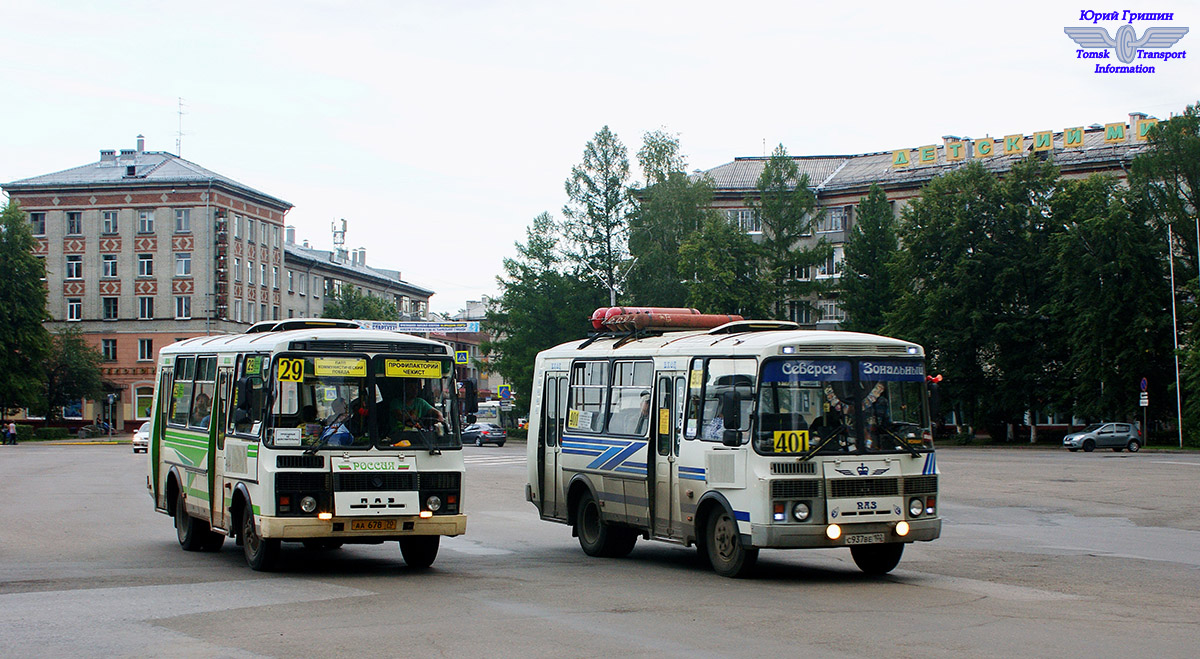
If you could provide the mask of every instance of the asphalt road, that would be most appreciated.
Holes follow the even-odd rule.
[[[541,522],[524,498],[524,444],[510,443],[504,447],[468,447],[467,536],[444,540],[434,568],[417,573],[404,566],[395,543],[320,552],[285,545],[281,572],[252,573],[231,541],[217,555],[181,552],[168,517],[155,513],[145,490],[145,457],[124,446],[8,445],[0,449],[0,656],[383,656],[662,657],[789,656],[1014,657],[1119,656],[1192,657],[1200,643],[1200,456],[1157,452],[1070,454],[1064,451],[944,449],[939,454],[945,527],[940,540],[908,547],[898,570],[879,580],[861,575],[846,550],[763,551],[755,576],[744,580],[723,579],[700,567],[692,549],[641,541],[627,560],[585,557],[566,526]]]

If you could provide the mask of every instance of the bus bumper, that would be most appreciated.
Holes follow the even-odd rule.
[[[873,533],[884,533],[885,542],[931,541],[939,537],[942,523],[940,517],[931,519],[909,520],[910,532],[904,536],[898,536],[895,532],[896,523],[892,522],[847,524],[841,525],[842,535],[836,540],[830,540],[826,534],[827,524],[752,524],[748,541],[750,546],[764,548],[827,548],[848,546],[846,542],[846,536]],[[748,539],[743,535],[744,542]]]
[[[466,514],[438,515],[427,518],[413,516],[369,518],[335,517],[327,521],[313,518],[269,517],[255,516],[262,537],[282,540],[293,539],[329,538],[352,539],[394,539],[400,537],[416,535],[434,535],[455,536],[462,535],[466,529]],[[395,529],[379,530],[352,530],[352,521],[396,521]]]

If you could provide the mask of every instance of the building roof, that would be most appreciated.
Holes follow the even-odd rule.
[[[166,185],[197,186],[217,185],[246,196],[285,212],[293,207],[291,203],[260,191],[165,151],[144,151],[136,149],[126,149],[119,152],[112,150],[102,150],[98,161],[52,173],[14,181],[0,186],[11,193],[46,189],[120,187],[151,185],[158,187]]]
[[[285,261],[291,263],[307,263],[311,265],[320,265],[330,270],[341,271],[362,279],[373,280],[384,286],[393,288],[399,293],[428,298],[435,294],[434,291],[417,286],[400,279],[398,271],[374,268],[361,263],[357,263],[338,258],[335,252],[308,247],[288,242],[285,246]]]
[[[802,174],[809,174],[809,188],[824,195],[868,189],[873,182],[888,188],[920,187],[935,177],[963,166],[973,160],[969,157],[958,161],[948,162],[945,157],[945,144],[937,145],[937,164],[892,167],[892,151],[836,156],[794,156]],[[1144,142],[1105,143],[1103,128],[1090,128],[1084,131],[1084,147],[1071,149],[1058,148],[1045,152],[1064,173],[1110,170],[1117,166],[1125,165],[1149,146]],[[716,193],[743,195],[752,192],[769,158],[744,157],[699,173],[712,179]],[[1018,155],[998,155],[979,160],[990,172],[1007,172],[1020,159],[1030,155],[1032,140],[1026,135],[1025,151]],[[1055,133],[1056,144],[1062,136]],[[999,145],[1003,138],[993,138]]]

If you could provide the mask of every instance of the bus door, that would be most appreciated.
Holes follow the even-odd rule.
[[[157,396],[153,411],[152,423],[147,452],[150,456],[151,476],[155,505],[164,510],[171,504],[163,499],[166,494],[162,492],[160,476],[162,461],[162,445],[172,401],[172,368],[166,367],[161,370],[156,392]]]
[[[233,378],[233,368],[223,363],[218,370],[215,394],[213,398],[212,417],[210,428],[210,438],[215,438],[213,445],[215,449],[214,469],[210,470],[210,477],[213,481],[211,524],[214,528],[229,529],[225,522],[225,515],[232,492],[233,484],[227,476],[230,464],[226,450],[226,428],[230,405],[231,385]]]
[[[653,474],[653,534],[660,537],[680,537],[682,533],[678,480],[678,451],[685,396],[685,380],[682,372],[660,372],[656,378],[655,395],[655,411],[653,415],[653,466],[649,473]]]
[[[548,372],[542,392],[541,417],[539,421],[538,446],[538,472],[540,476],[541,512],[543,517],[566,519],[565,501],[561,492],[559,472],[559,457],[561,453],[561,438],[567,388],[567,376],[565,372]]]

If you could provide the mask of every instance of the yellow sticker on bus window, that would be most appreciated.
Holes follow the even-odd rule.
[[[659,408],[658,431],[658,435],[669,435],[671,430],[670,425],[670,412],[669,408]]]
[[[280,359],[278,362],[277,379],[280,381],[297,382],[302,382],[304,375],[304,358],[296,358],[294,359]]]
[[[366,360],[362,358],[344,358],[316,357],[314,361],[314,375],[319,376],[352,377],[366,377]]]
[[[700,389],[703,381],[703,371],[699,370],[690,370],[689,387],[692,389]]]
[[[385,364],[385,377],[415,378],[440,378],[442,373],[442,364],[438,361],[416,360],[404,360],[386,359]]]
[[[568,411],[568,415],[567,428],[579,428],[579,410],[574,409],[570,409]]]
[[[775,431],[773,435],[773,452],[778,453],[796,453],[808,451],[809,441],[809,431],[805,430],[793,430],[789,431]]]
[[[261,371],[261,365],[262,357],[248,357],[245,361],[245,375],[250,376],[255,375],[259,375]]]

